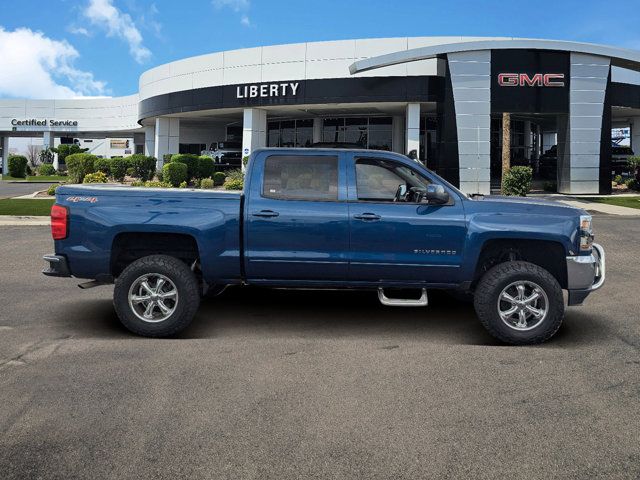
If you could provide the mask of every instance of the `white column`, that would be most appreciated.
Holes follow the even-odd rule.
[[[164,163],[164,155],[169,154],[175,154],[179,153],[179,139],[180,119],[171,117],[160,117],[156,119],[154,138],[154,146],[155,156],[157,160],[157,168],[161,169]]]
[[[145,126],[144,129],[144,154],[147,156],[155,156],[155,126]]]
[[[392,122],[392,150],[395,152],[405,154],[404,147],[405,147],[404,138],[404,116],[394,116]]]
[[[313,121],[313,143],[317,143],[322,142],[322,133],[323,119],[321,118],[314,118]],[[640,123],[639,126],[640,128]]]
[[[9,144],[9,137],[0,137],[2,152],[2,175],[8,175],[8,166]]]
[[[243,122],[242,157],[248,156],[256,149],[266,146],[267,113],[266,110],[254,108],[244,109]],[[243,172],[245,167],[243,162],[242,166]]]
[[[420,145],[419,141],[420,131],[420,103],[409,103],[406,108],[405,149],[403,153],[407,154],[413,150],[415,150],[419,160],[420,150]]]

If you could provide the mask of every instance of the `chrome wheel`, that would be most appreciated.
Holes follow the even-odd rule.
[[[161,322],[169,318],[175,311],[178,304],[178,291],[174,283],[167,277],[161,274],[150,273],[140,276],[133,282],[129,290],[128,297],[129,305],[131,309],[138,318],[146,322],[153,323]]]
[[[510,284],[504,288],[498,298],[498,312],[501,319],[507,326],[515,330],[522,331],[530,330],[540,325],[545,319],[549,310],[549,301],[547,295],[543,289],[535,283],[528,281],[517,281]]]

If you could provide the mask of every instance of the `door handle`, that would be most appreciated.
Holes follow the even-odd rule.
[[[354,218],[357,219],[367,221],[376,221],[381,219],[382,218],[378,215],[373,213],[361,213],[363,214],[354,215]]]
[[[279,213],[271,210],[263,210],[256,212],[252,213],[252,216],[259,217],[264,217],[266,218],[271,217],[275,217],[279,216]]]

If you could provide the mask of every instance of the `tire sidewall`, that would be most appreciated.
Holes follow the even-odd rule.
[[[197,282],[187,265],[174,257],[155,255],[142,258],[129,265],[118,278],[115,284],[113,301],[116,312],[124,326],[131,331],[144,336],[161,337],[174,335],[185,328],[191,321],[199,302],[199,297],[197,289]],[[170,279],[174,284],[178,292],[178,302],[176,308],[170,317],[160,322],[151,323],[141,320],[132,310],[129,304],[128,295],[132,284],[141,276],[154,273],[161,274]]]
[[[481,321],[491,334],[508,343],[518,344],[541,343],[555,334],[562,322],[564,315],[564,299],[561,288],[557,281],[550,273],[538,266],[527,262],[510,262],[498,265],[488,272],[479,285],[476,291],[475,306]],[[529,281],[534,283],[544,290],[548,300],[548,314],[541,324],[530,330],[522,331],[511,328],[502,321],[498,311],[498,298],[504,288],[515,281]],[[490,281],[497,277],[497,281]]]

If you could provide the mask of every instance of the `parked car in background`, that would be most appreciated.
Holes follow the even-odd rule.
[[[212,142],[208,150],[201,151],[201,155],[205,156],[209,156],[214,159],[214,163],[222,167],[236,168],[240,168],[242,163],[242,147],[241,142],[235,141],[224,141],[220,142]]]

